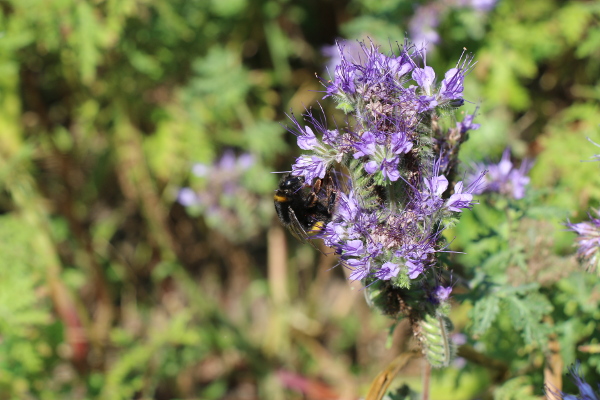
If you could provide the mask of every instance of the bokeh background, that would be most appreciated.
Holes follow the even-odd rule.
[[[594,351],[578,352],[578,346],[597,344],[600,294],[595,274],[571,273],[573,263],[547,265],[559,257],[570,258],[574,234],[565,233],[560,221],[585,219],[589,208],[598,206],[600,183],[597,163],[581,163],[600,152],[586,137],[600,143],[600,1],[479,0],[305,0],[3,0],[0,9],[0,399],[355,399],[365,394],[371,380],[399,353],[415,346],[402,322],[390,336],[392,322],[368,310],[359,285],[351,285],[334,258],[295,241],[278,223],[271,198],[279,177],[270,171],[287,171],[300,152],[286,126],[289,114],[322,107],[329,121],[345,119],[330,100],[324,100],[318,76],[328,79],[335,57],[334,40],[371,40],[387,51],[408,38],[429,46],[427,62],[440,74],[454,65],[465,47],[479,62],[465,82],[465,112],[477,111],[481,128],[473,133],[461,153],[465,163],[498,159],[507,145],[516,159],[535,158],[531,186],[537,197],[530,201],[540,215],[557,217],[528,224],[531,243],[545,246],[533,276],[526,271],[532,264],[512,263],[524,283],[536,279],[541,292],[547,293],[554,311],[543,315],[565,323],[558,334],[565,366],[581,358],[588,377],[598,377],[600,361]],[[542,397],[544,346],[533,347],[500,319],[493,336],[469,335],[475,347],[505,363],[509,372],[499,377],[495,370],[460,359],[449,369],[433,372],[431,399],[533,399]],[[476,267],[485,253],[473,233],[479,221],[467,216],[453,233],[455,250],[472,251],[459,262]],[[456,302],[453,314],[456,332],[469,334],[469,304]],[[420,390],[421,363],[417,359],[398,379]]]

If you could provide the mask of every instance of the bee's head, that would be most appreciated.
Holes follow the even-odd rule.
[[[283,179],[280,184],[279,189],[282,190],[288,190],[294,192],[298,191],[303,185],[305,181],[304,177],[300,176],[294,176],[288,175],[283,178]]]

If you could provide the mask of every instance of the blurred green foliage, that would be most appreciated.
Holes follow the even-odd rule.
[[[580,271],[571,256],[573,235],[560,230],[565,219],[580,220],[600,199],[598,164],[580,162],[600,152],[585,137],[600,143],[598,106],[600,66],[600,1],[568,1],[500,0],[489,13],[447,2],[351,0],[347,2],[266,0],[205,1],[201,0],[54,0],[7,0],[0,3],[0,256],[0,399],[319,398],[326,390],[356,398],[385,364],[406,348],[410,334],[397,327],[392,349],[385,349],[388,321],[369,312],[359,290],[350,291],[340,268],[329,270],[336,260],[294,243],[288,251],[270,205],[277,177],[269,172],[287,170],[296,153],[293,136],[280,124],[289,110],[300,113],[323,96],[314,72],[327,78],[320,50],[338,37],[374,40],[379,43],[401,42],[415,10],[429,4],[443,4],[437,29],[441,39],[426,59],[438,71],[450,67],[465,46],[479,62],[465,84],[468,113],[478,105],[481,126],[464,146],[463,161],[495,159],[508,144],[518,157],[535,157],[531,196],[517,204],[488,198],[461,219],[452,248],[467,252],[448,259],[474,290],[457,289],[463,302],[456,304],[455,330],[469,333],[468,346],[507,365],[507,374],[499,378],[486,366],[473,363],[434,373],[432,393],[442,399],[451,380],[455,382],[452,398],[540,398],[549,334],[556,334],[564,366],[580,358],[589,383],[600,377],[600,356],[582,350],[584,345],[598,345],[598,277]],[[190,173],[193,162],[211,165],[225,149],[252,153],[257,161],[241,184],[258,199],[246,213],[268,210],[248,240],[234,224],[229,237],[207,223],[210,214],[190,216],[174,201],[181,186],[202,187]],[[314,391],[282,384],[280,371],[292,371],[309,380]],[[412,388],[419,376],[418,367],[403,374]],[[340,118],[333,105],[324,100],[325,111]]]

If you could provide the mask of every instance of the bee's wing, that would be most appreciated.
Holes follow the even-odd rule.
[[[303,243],[308,243],[314,248],[321,251],[313,242],[310,235],[306,232],[297,218],[293,210],[290,209],[289,212],[292,223],[289,226],[289,230],[293,236]]]

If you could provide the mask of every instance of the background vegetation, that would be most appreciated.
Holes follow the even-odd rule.
[[[331,46],[336,38],[371,39],[385,46],[427,30],[439,34],[426,60],[440,73],[454,64],[465,46],[479,62],[466,82],[467,113],[479,106],[481,129],[473,133],[461,156],[467,162],[498,159],[507,144],[516,158],[536,158],[529,195],[520,202],[484,197],[449,236],[453,250],[465,251],[447,261],[473,290],[457,283],[452,319],[463,343],[456,364],[432,376],[431,399],[538,399],[545,381],[559,385],[568,364],[580,359],[588,382],[600,381],[600,288],[596,274],[582,271],[572,256],[574,235],[564,231],[564,220],[580,221],[600,201],[600,176],[597,163],[580,163],[600,151],[585,139],[599,141],[600,1],[501,0],[484,10],[474,1],[416,1],[156,0],[6,0],[0,2],[0,374],[0,399],[299,399],[356,398],[365,394],[371,380],[397,355],[414,346],[402,321],[388,339],[391,322],[369,311],[359,286],[349,284],[333,256],[325,256],[287,236],[275,218],[271,196],[279,178],[269,172],[287,170],[299,152],[293,135],[285,130],[286,112],[300,113],[323,98],[316,73],[327,78],[323,46]],[[223,153],[253,155],[252,165],[228,176]],[[175,200],[182,186],[207,194],[202,204],[186,209]],[[401,372],[399,380],[420,391],[421,361],[417,360]],[[191,174],[194,163],[201,163],[208,174]],[[325,99],[325,112],[343,119]]]

